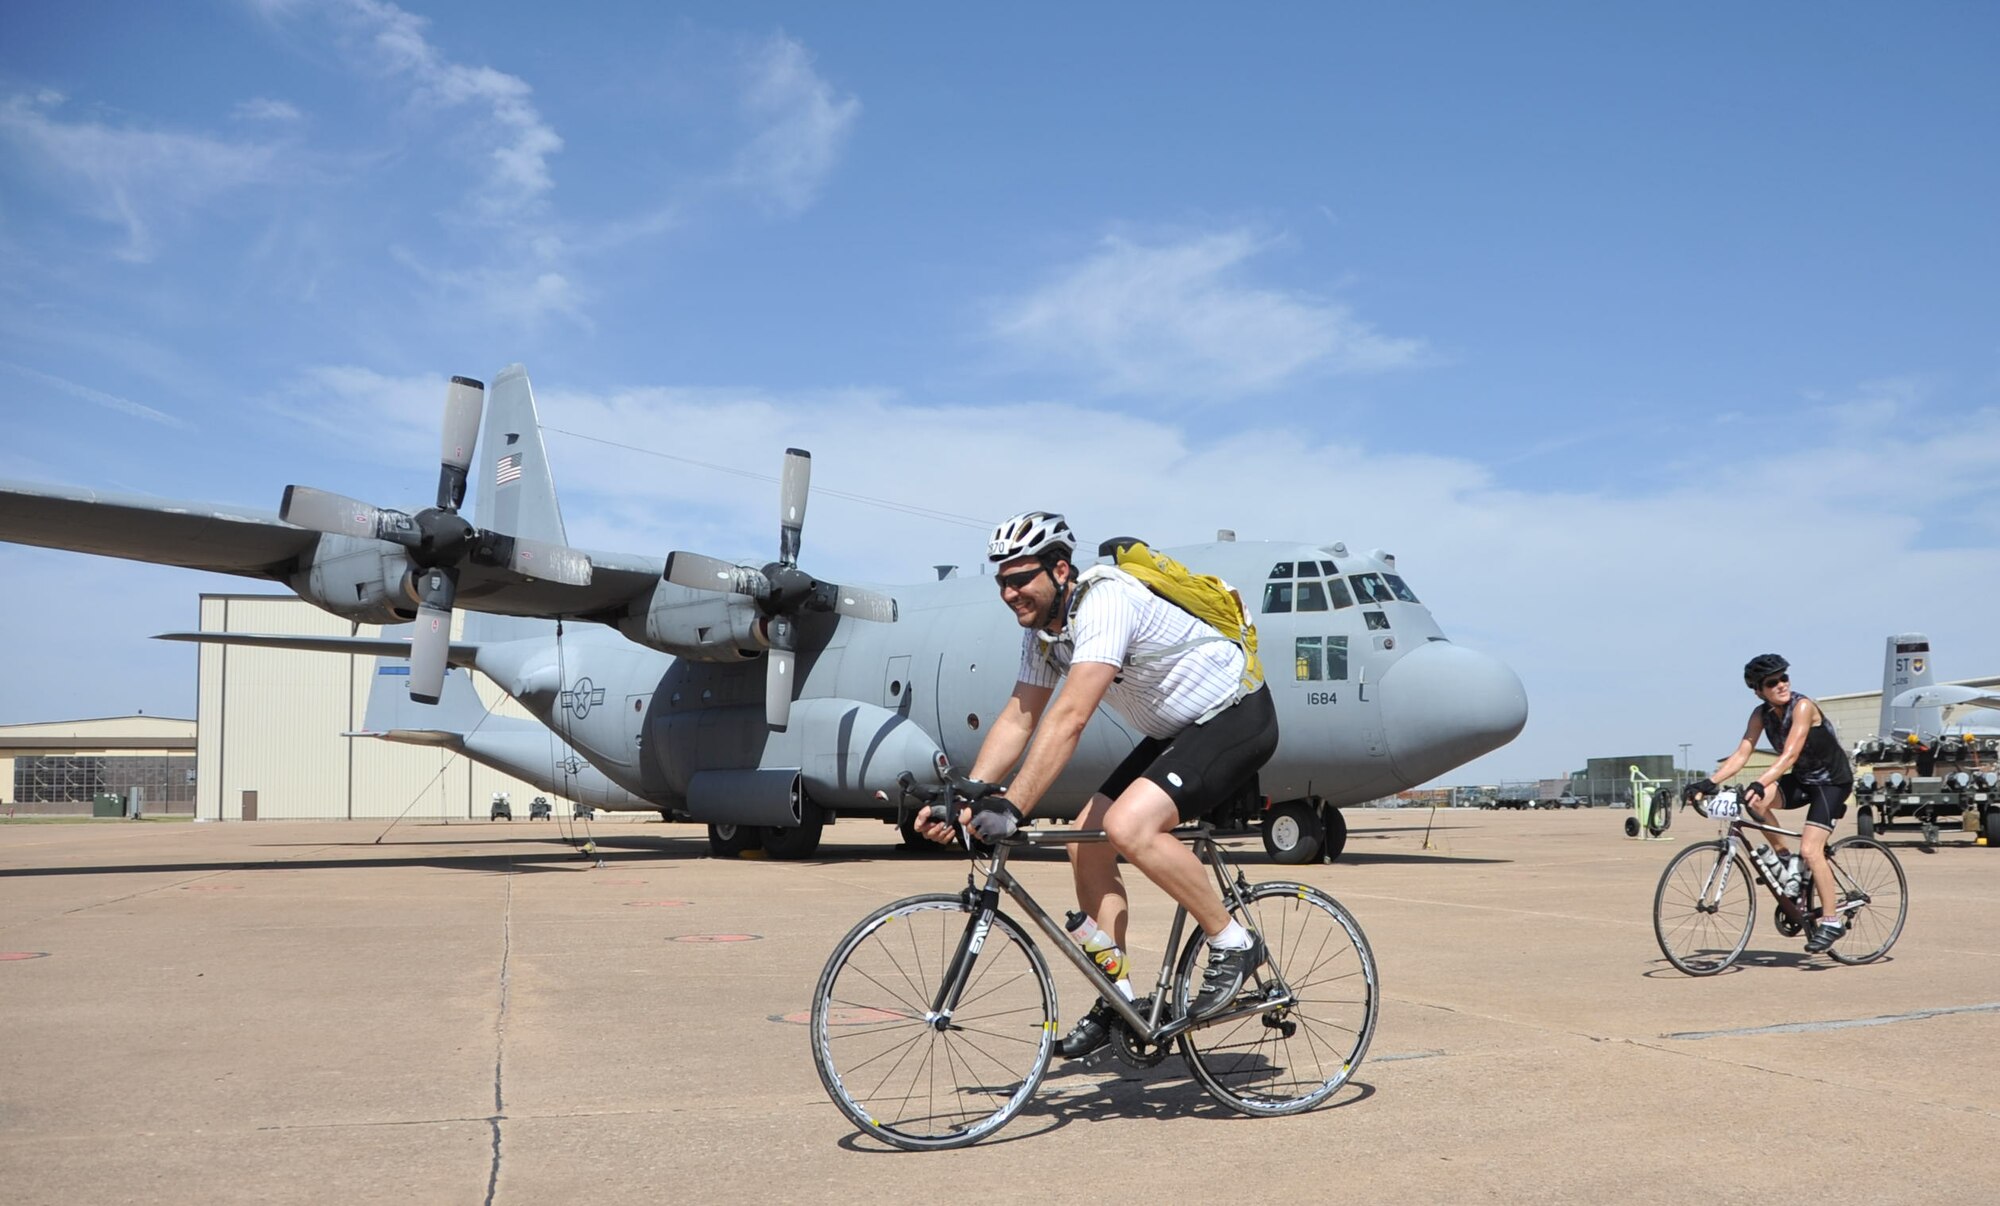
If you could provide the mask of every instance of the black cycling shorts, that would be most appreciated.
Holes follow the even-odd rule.
[[[1133,783],[1142,777],[1158,785],[1174,800],[1182,821],[1193,821],[1229,799],[1271,758],[1277,747],[1279,732],[1274,705],[1269,690],[1261,687],[1203,724],[1190,725],[1170,739],[1143,738],[1098,790],[1114,801]]]
[[[1790,773],[1780,778],[1778,807],[1784,809],[1803,807],[1810,808],[1805,822],[1831,831],[1847,811],[1846,801],[1852,790],[1852,783],[1803,783]]]

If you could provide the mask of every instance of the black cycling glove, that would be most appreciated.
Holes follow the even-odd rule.
[[[975,837],[989,843],[1011,836],[1016,832],[1023,818],[1018,809],[1007,801],[990,798],[976,803],[968,827]]]
[[[1714,796],[1719,790],[1718,785],[1711,779],[1705,777],[1684,787],[1682,793],[1684,801],[1692,802],[1698,797]]]

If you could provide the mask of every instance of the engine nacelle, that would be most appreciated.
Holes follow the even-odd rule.
[[[702,591],[691,591],[662,581],[643,605],[635,603],[618,625],[619,631],[635,642],[675,656],[695,661],[732,663],[758,657],[769,648],[760,614],[753,603],[745,597]]]
[[[416,601],[405,589],[409,563],[400,549],[375,540],[328,534],[322,534],[307,566],[286,578],[287,585],[302,598],[334,614],[358,623],[390,625],[411,621],[416,611]]]
[[[763,704],[666,712],[649,725],[645,750],[670,789],[701,809],[701,821],[781,826],[796,823],[796,803],[789,794],[794,777],[809,800],[825,808],[862,811],[894,810],[901,791],[896,777],[907,770],[929,784],[945,762],[937,743],[915,722],[881,707],[851,699],[809,698],[793,702],[787,731],[774,733],[767,726]]]

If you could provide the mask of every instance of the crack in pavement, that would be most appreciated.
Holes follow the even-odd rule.
[[[508,865],[506,900],[503,912],[502,955],[500,966],[500,994],[496,1025],[496,1046],[493,1081],[494,1095],[494,1114],[485,1120],[491,1129],[492,1157],[484,1202],[485,1206],[492,1206],[496,1195],[502,1160],[502,1122],[506,1120],[504,1097],[504,1061],[510,989],[511,925],[513,900],[512,884],[515,871],[514,859],[509,858]]]

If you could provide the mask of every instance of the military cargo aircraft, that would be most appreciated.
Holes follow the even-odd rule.
[[[777,560],[756,568],[680,551],[664,559],[569,547],[527,372],[516,364],[496,376],[489,400],[480,381],[455,377],[448,388],[437,504],[411,515],[300,485],[287,488],[278,514],[0,481],[0,539],[280,581],[304,599],[357,624],[415,624],[413,637],[332,637],[212,632],[167,634],[171,639],[379,655],[366,728],[385,739],[441,745],[583,803],[705,823],[717,855],[761,848],[775,858],[809,858],[828,822],[867,816],[911,827],[896,786],[903,771],[932,783],[971,760],[1015,680],[1022,634],[987,577],[943,573],[936,582],[890,588],[827,584],[800,568],[811,458],[799,449],[784,454]],[[1225,532],[1214,542],[1164,550],[1197,570],[1237,583],[1255,622],[1283,733],[1277,752],[1223,820],[1261,825],[1268,850],[1285,863],[1338,856],[1346,837],[1339,809],[1425,782],[1513,739],[1526,722],[1523,684],[1498,660],[1450,642],[1385,553],[1325,544],[1237,540]],[[1138,737],[1102,708],[1041,811],[1071,818]],[[478,670],[569,744],[576,757],[551,759],[546,732],[488,717],[453,666]],[[458,514],[476,470],[474,522]],[[450,620],[457,607],[471,612],[457,641]]]

